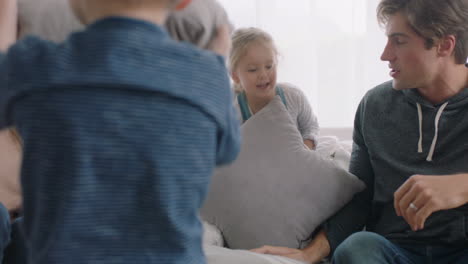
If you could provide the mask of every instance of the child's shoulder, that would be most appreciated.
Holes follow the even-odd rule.
[[[26,66],[31,66],[37,64],[39,60],[47,54],[53,54],[55,49],[57,45],[49,41],[40,38],[35,36],[28,36],[20,40],[10,47],[5,55],[7,65],[16,71],[21,71],[26,69]]]
[[[21,55],[19,54],[26,55],[37,54],[44,50],[49,50],[56,47],[57,44],[54,43],[33,35],[29,35],[19,40],[13,45],[11,47],[8,51],[8,53],[15,53],[15,55]]]
[[[224,59],[220,56],[210,51],[203,49],[197,47],[190,43],[184,42],[177,42],[171,39],[167,45],[167,49],[173,50],[184,63],[194,64],[194,66],[198,67],[202,65],[206,67],[215,69],[220,70],[220,69],[224,70],[224,68],[219,68],[220,64],[225,65]],[[207,68],[199,68],[199,70],[207,70]]]
[[[153,24],[143,20],[119,17],[111,17],[97,22],[89,26],[84,32],[76,33],[69,39],[70,45],[80,47],[90,45],[89,52],[96,53],[97,48],[101,54],[113,54],[118,53],[120,60],[126,58],[130,60],[137,59],[142,62],[146,61],[155,66],[159,64],[169,67],[177,68],[177,73],[189,68],[193,71],[212,71],[219,72],[221,62],[224,66],[224,60],[211,52],[200,49],[193,45],[188,43],[180,42],[175,41],[162,26]],[[85,45],[76,45],[76,43],[82,43]]]
[[[298,96],[300,97],[305,96],[303,92],[297,86],[290,83],[284,82],[276,84],[282,89],[283,89],[284,93],[291,96]]]

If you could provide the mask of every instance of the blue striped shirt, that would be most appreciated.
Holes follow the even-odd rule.
[[[209,52],[197,49],[188,44],[174,42],[163,29],[151,23],[122,17],[114,17],[101,20],[91,25],[84,31],[73,34],[63,43],[58,45],[31,37],[19,42],[0,58],[0,128],[16,125],[24,141],[24,153],[21,178],[24,198],[24,230],[29,249],[29,262],[38,264],[65,263],[158,263],[171,264],[204,263],[201,241],[201,226],[198,216],[198,210],[205,197],[210,176],[215,166],[233,161],[239,152],[240,144],[239,122],[233,106],[228,77],[223,59]]]

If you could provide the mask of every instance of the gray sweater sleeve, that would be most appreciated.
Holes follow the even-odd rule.
[[[298,129],[302,136],[304,140],[308,139],[313,140],[316,145],[319,132],[319,125],[318,120],[304,94],[301,90],[290,84],[283,83],[279,86],[283,88],[287,104],[288,111],[293,118],[296,119]]]
[[[324,225],[324,229],[330,245],[332,254],[339,245],[342,242],[350,235],[355,232],[361,231],[368,221],[370,216],[374,187],[374,173],[370,161],[367,147],[362,133],[366,126],[362,122],[365,111],[365,97],[358,108],[355,119],[353,139],[354,140],[349,171],[355,175],[366,184],[366,189],[355,195],[351,201],[336,214],[326,221]]]

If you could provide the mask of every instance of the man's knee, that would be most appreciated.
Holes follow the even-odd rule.
[[[341,243],[335,251],[333,255],[333,263],[340,264],[345,263],[349,264],[360,263],[366,263],[365,261],[370,259],[372,255],[378,254],[385,248],[385,244],[389,242],[383,237],[375,233],[362,231],[354,234],[349,237]]]

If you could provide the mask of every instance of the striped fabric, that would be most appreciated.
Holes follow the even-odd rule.
[[[44,264],[59,263],[129,263],[200,264],[205,262],[201,246],[201,225],[197,214],[205,197],[210,176],[215,166],[228,163],[235,159],[239,150],[239,123],[232,103],[232,96],[223,59],[208,52],[172,41],[164,30],[152,24],[127,18],[112,17],[96,22],[84,31],[72,35],[65,43],[57,45],[29,37],[14,46],[8,54],[0,57],[0,127],[17,126],[24,140],[24,158],[22,168],[22,180],[24,195],[24,219],[25,235],[30,247],[29,256],[30,263]]]

